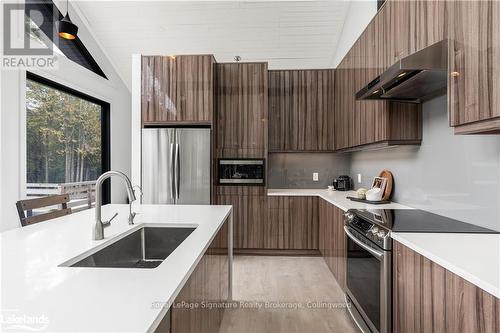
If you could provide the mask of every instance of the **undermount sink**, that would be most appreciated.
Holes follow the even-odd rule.
[[[97,267],[120,268],[144,268],[149,269],[158,267],[195,229],[191,227],[173,227],[145,226],[122,238],[102,249],[73,264],[62,266],[79,267]]]

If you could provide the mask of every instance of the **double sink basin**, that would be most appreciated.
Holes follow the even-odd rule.
[[[149,226],[143,226],[122,238],[76,262],[70,259],[69,264],[64,263],[60,266],[79,267],[92,267],[125,268],[152,269],[157,267],[196,229],[192,227]]]

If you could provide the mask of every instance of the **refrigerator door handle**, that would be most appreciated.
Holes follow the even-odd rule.
[[[176,151],[175,162],[175,166],[176,186],[176,199],[179,200],[180,196],[180,153],[179,144],[176,144]]]
[[[170,177],[170,189],[171,197],[175,202],[175,192],[176,194],[175,185],[174,175],[175,169],[175,148],[174,143],[170,143],[170,159],[171,163],[169,173]]]

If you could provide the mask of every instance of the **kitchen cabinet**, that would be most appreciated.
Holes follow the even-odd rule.
[[[216,204],[221,205],[233,205],[233,247],[236,249],[262,249],[264,246],[264,231],[267,215],[267,195],[265,187],[253,186],[216,186]]]
[[[421,105],[381,101],[356,101],[355,94],[384,70],[402,57],[408,55],[410,51],[409,35],[410,28],[408,27],[410,12],[409,2],[399,1],[388,1],[381,9],[340,63],[335,72],[335,108],[334,112],[335,146],[336,151],[351,151],[391,145],[417,145],[421,143],[422,133],[422,122]]]
[[[409,50],[408,54],[411,54],[447,38],[448,34],[447,1],[433,1],[419,0],[417,1],[403,1],[409,9],[409,14],[407,23],[404,25],[408,27],[408,43]]]
[[[500,328],[500,299],[495,297],[398,242],[394,241],[393,246],[393,331],[407,333],[418,332],[498,332]]]
[[[455,127],[455,134],[471,134],[475,133],[494,134],[500,134],[500,64],[498,60],[500,56],[500,2],[492,0],[488,1],[458,1],[448,2],[449,56],[448,101],[450,125]]]
[[[143,125],[163,125],[173,123],[197,123],[212,124],[214,104],[214,68],[215,60],[212,55],[183,55],[179,56],[142,56],[141,104]]]
[[[283,250],[318,250],[318,197],[272,196],[268,198],[268,215],[264,230],[264,248],[268,249]]]
[[[246,186],[218,186],[216,190],[217,204],[222,205],[233,205],[233,241],[235,252],[248,254],[252,253],[261,254],[313,254],[318,252],[318,197],[267,197],[267,191],[264,187]],[[226,244],[226,239],[219,239],[218,244]]]
[[[334,103],[334,70],[271,70],[269,74],[268,82],[269,86],[269,151],[287,152],[292,151],[334,151],[334,117],[333,113]]]
[[[224,312],[223,304],[227,302],[228,298],[229,276],[229,260],[227,251],[219,251],[213,248],[214,240],[198,263],[193,272],[177,296],[173,305],[170,309],[170,323],[168,323],[168,317],[165,318],[155,332],[160,333],[166,332],[177,333],[186,333],[190,332],[197,333],[211,333],[219,332],[221,325]],[[212,304],[214,308],[202,307],[203,302],[205,304]],[[228,220],[225,221],[224,226],[228,225]],[[170,324],[170,331],[166,330]]]
[[[267,126],[268,108],[267,63],[223,63],[216,65],[217,144],[217,157],[234,158],[265,158],[267,154]]]
[[[385,55],[383,64],[386,69],[402,58],[409,55],[410,47],[410,39],[409,24],[411,15],[410,12],[410,1],[393,1],[389,0],[379,13],[385,27],[384,34],[386,37],[383,51]]]
[[[339,68],[336,72],[336,95],[335,120],[334,124],[335,130],[335,147],[337,151],[351,151],[393,145],[420,145],[422,138],[422,116],[421,105],[379,101],[355,101],[354,95],[357,91],[353,77],[358,76],[359,69],[351,68]]]
[[[339,66],[336,75],[336,103],[335,127],[336,131],[336,150],[356,149],[358,142],[358,122],[361,135],[359,149],[367,145],[396,144],[418,144],[421,138],[419,106],[405,105],[388,102],[377,102],[372,105],[366,104],[352,108],[351,95],[370,80],[363,78],[360,84],[355,83],[355,88],[351,87],[351,80],[357,81],[357,74],[353,78],[344,72],[356,71],[360,64],[362,70],[370,72],[369,78],[375,78],[382,70],[387,68],[403,57],[420,50],[444,39],[448,39],[448,109],[450,126],[454,127],[455,134],[500,134],[500,66],[496,60],[500,54],[500,3],[492,0],[484,1],[408,1],[388,0],[370,23]],[[341,128],[350,133],[350,138],[343,138],[338,132]],[[349,114],[349,110],[358,110],[361,118],[359,122],[356,114]],[[361,44],[361,60],[358,60],[357,44]],[[375,116],[374,122],[367,121],[366,116]],[[338,94],[344,95],[343,101],[337,101]],[[371,53],[370,48],[375,51],[375,56],[365,56]],[[374,38],[363,38],[370,33]],[[370,41],[376,41],[374,47],[370,45]],[[376,68],[376,73],[371,73],[372,68]],[[413,114],[412,109],[418,112]]]
[[[318,208],[319,206],[319,250],[327,265],[341,287],[341,288],[345,289],[346,283],[346,241],[343,228],[344,224],[344,212],[334,205],[322,199],[319,199]]]

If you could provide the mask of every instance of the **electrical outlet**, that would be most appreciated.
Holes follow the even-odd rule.
[[[359,184],[362,183],[362,174],[357,174],[358,178],[358,182]]]
[[[319,181],[319,173],[315,172],[313,174],[313,181]]]

